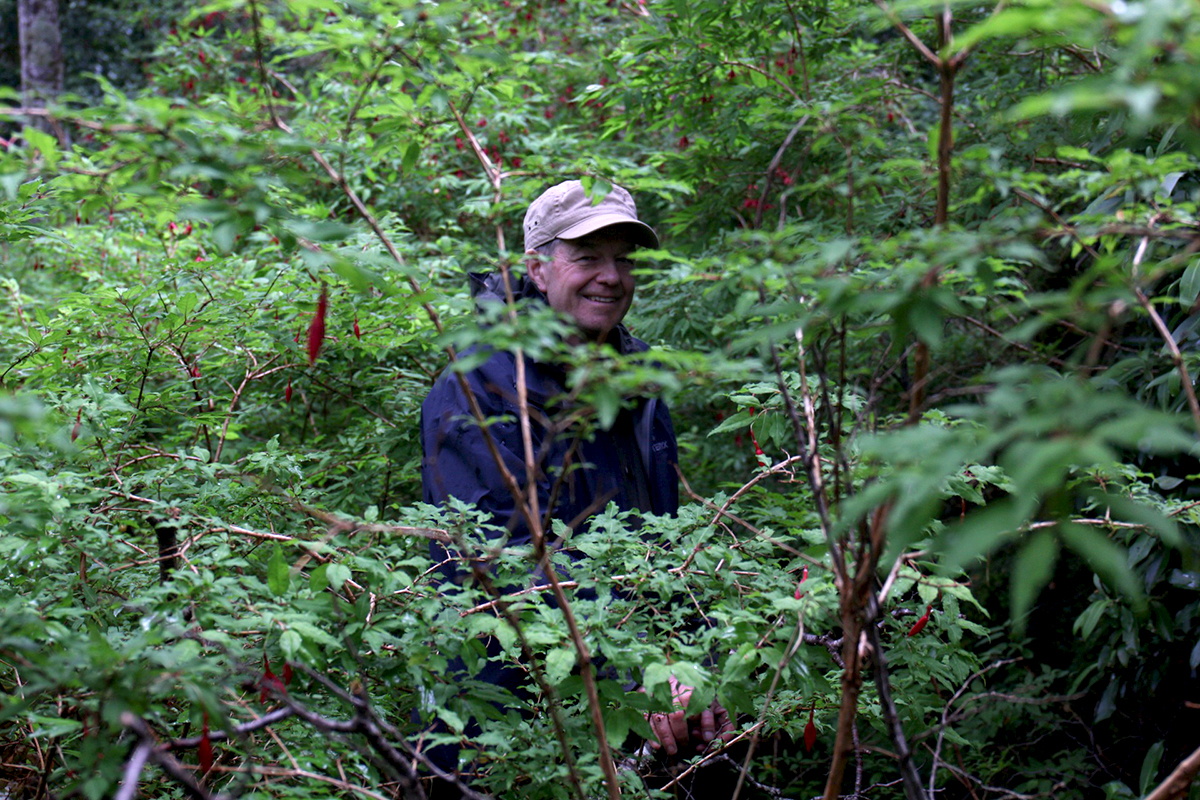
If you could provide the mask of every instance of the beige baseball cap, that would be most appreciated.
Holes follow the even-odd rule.
[[[524,219],[524,237],[525,251],[529,252],[555,239],[576,239],[610,225],[629,224],[632,231],[636,230],[636,244],[650,248],[659,248],[659,240],[654,230],[638,219],[635,202],[627,190],[614,185],[599,203],[594,204],[579,180],[570,180],[549,188],[530,205]]]

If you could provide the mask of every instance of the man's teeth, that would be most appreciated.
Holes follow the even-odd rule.
[[[593,302],[608,303],[614,303],[618,301],[618,298],[608,297],[588,297],[585,298]]]

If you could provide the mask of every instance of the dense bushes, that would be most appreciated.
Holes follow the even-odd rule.
[[[1196,747],[1197,596],[1195,334],[1197,292],[1194,80],[1200,19],[1192,3],[1079,4],[865,10],[854,4],[569,2],[212,4],[163,34],[147,89],[107,85],[102,103],[54,110],[75,135],[68,150],[6,108],[0,166],[5,312],[0,323],[0,552],[0,786],[10,796],[196,796],[391,796],[410,786],[413,761],[482,716],[474,787],[508,797],[602,796],[607,790],[579,652],[599,657],[599,711],[627,793],[702,791],[743,794],[900,796],[1143,796]],[[603,418],[628,394],[651,387],[672,402],[689,500],[678,518],[651,520],[641,536],[610,513],[567,535],[577,640],[544,586],[526,592],[532,552],[495,546],[474,510],[420,505],[417,411],[451,344],[564,349],[526,316],[477,329],[465,273],[515,265],[523,207],[546,185],[568,175],[630,187],[667,248],[646,255],[630,325],[658,348],[656,365],[624,365],[575,349],[577,408]],[[739,739],[686,775],[637,753],[645,710],[667,707],[670,675],[737,711]],[[477,675],[491,652],[531,671],[531,697],[503,696],[487,683],[446,673],[455,658]],[[429,538],[489,565],[457,592],[438,584]],[[323,290],[329,306],[321,355],[310,364],[305,337]]]

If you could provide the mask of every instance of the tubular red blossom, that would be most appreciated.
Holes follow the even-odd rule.
[[[201,773],[203,774],[209,772],[214,764],[213,751],[209,733],[209,724],[207,712],[204,711],[202,731],[202,736],[198,747],[198,751]]]
[[[327,287],[322,285],[316,311],[309,326],[307,342],[308,357],[310,364],[315,363],[325,336],[325,323],[328,304]]]
[[[263,661],[264,672],[260,684],[260,704],[265,704],[270,692],[274,690],[286,695],[286,689],[284,683],[271,669],[268,657],[264,652]]]
[[[926,612],[921,616],[911,628],[906,637],[911,637],[920,633],[924,628],[928,622],[932,605],[930,604],[927,608]]]

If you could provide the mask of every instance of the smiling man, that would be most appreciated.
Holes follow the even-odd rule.
[[[639,220],[633,199],[625,189],[616,186],[595,205],[587,195],[580,181],[567,181],[549,189],[530,206],[524,221],[525,245],[529,277],[546,298],[552,308],[571,319],[584,336],[596,341],[605,341],[627,313],[633,300],[635,284],[631,254],[638,246],[656,248],[660,245],[654,230]]]
[[[572,342],[606,343],[622,355],[649,349],[621,324],[633,301],[636,283],[631,255],[639,247],[657,248],[660,242],[652,228],[639,219],[632,196],[617,185],[595,204],[578,179],[553,186],[531,203],[524,220],[526,275],[513,279],[512,294],[519,299],[548,305],[573,324]],[[537,468],[538,509],[546,510],[552,494],[557,498],[551,515],[576,528],[613,500],[621,510],[673,515],[678,509],[677,448],[667,405],[656,397],[633,397],[609,428],[584,438],[578,428],[558,429],[549,422],[559,409],[557,399],[567,391],[565,365],[526,360],[526,389],[533,419],[531,434],[533,451],[543,457]],[[530,535],[481,428],[472,416],[470,401],[456,375],[446,372],[437,381],[422,407],[423,491],[425,502],[442,505],[450,496],[475,504],[508,530],[510,544],[528,543]],[[463,376],[485,418],[499,419],[487,431],[511,474],[523,482],[526,472],[517,398],[517,366],[514,352],[494,351],[482,365]],[[501,274],[473,278],[472,290],[478,303],[503,302],[507,295]]]
[[[655,397],[632,397],[610,426],[585,437],[578,426],[557,425],[568,380],[564,365],[525,360],[525,386],[530,410],[532,451],[542,458],[534,470],[538,505],[543,514],[553,501],[550,515],[576,529],[612,501],[623,511],[675,514],[678,508],[677,446],[667,405]],[[515,298],[545,303],[569,321],[574,331],[569,341],[603,343],[624,354],[647,351],[648,345],[632,336],[621,323],[633,303],[636,282],[632,254],[638,247],[657,248],[660,241],[652,228],[640,220],[632,196],[617,185],[595,203],[578,179],[553,186],[531,203],[524,220],[526,276],[514,279],[511,291]],[[517,363],[513,352],[497,350],[460,380],[447,370],[437,381],[422,406],[423,494],[426,502],[442,506],[450,497],[474,504],[507,531],[508,545],[526,545],[532,536],[495,460],[497,456],[526,490],[525,444],[519,422]],[[667,753],[701,748],[732,727],[724,711],[717,705],[688,721],[681,711],[651,717],[651,726]],[[503,301],[508,296],[502,275],[473,278],[472,292],[478,302]],[[524,672],[489,662],[477,678],[513,690],[524,680]],[[492,420],[484,432],[472,411],[466,388],[473,396],[484,419]],[[677,695],[686,706],[687,687],[678,687]],[[434,544],[435,558],[447,555]]]

